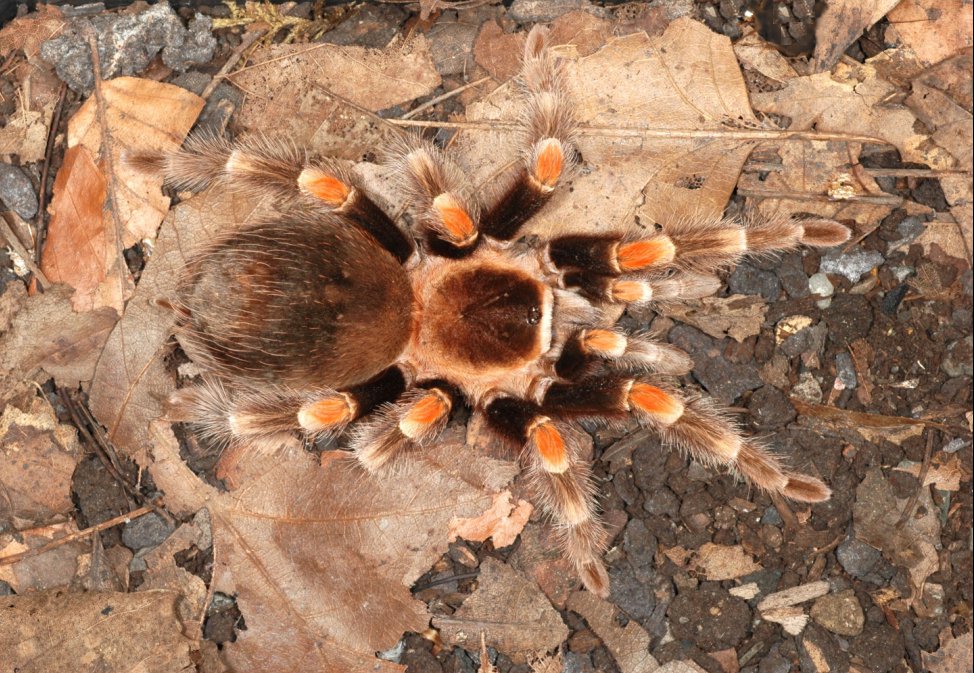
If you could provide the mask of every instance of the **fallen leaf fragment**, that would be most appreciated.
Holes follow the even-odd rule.
[[[938,489],[948,491],[959,491],[961,481],[969,481],[972,477],[964,469],[958,454],[948,454],[941,452],[932,457],[930,468],[927,473],[922,486],[936,485]],[[922,467],[920,463],[909,461],[903,461],[893,469],[911,474],[918,478]]]
[[[971,662],[974,656],[974,632],[969,632],[959,637],[955,638],[951,635],[948,627],[946,635],[942,634],[940,638],[941,646],[936,653],[921,652],[923,663],[926,669],[931,673],[966,673],[971,670]]]
[[[769,609],[761,612],[761,616],[764,620],[780,624],[785,632],[790,635],[797,636],[803,631],[809,620],[809,616],[799,607],[783,607]]]
[[[759,297],[743,295],[732,295],[726,298],[718,297],[706,297],[689,304],[679,304],[669,305],[661,309],[661,313],[697,328],[715,338],[731,337],[740,343],[749,337],[760,333],[768,308],[767,304]]]
[[[31,528],[18,532],[15,537],[9,534],[0,535],[0,580],[10,585],[17,594],[69,586],[75,578],[79,564],[79,557],[91,550],[88,540],[76,540],[64,543],[36,555],[28,555],[15,562],[9,563],[10,557],[43,547],[62,538],[77,533],[78,529],[72,521]]]
[[[4,653],[4,667],[22,673],[48,673],[54,671],[90,670],[107,671],[138,671],[142,673],[188,673],[197,670],[190,657],[191,640],[182,634],[174,612],[176,593],[165,591],[130,593],[70,593],[58,591],[5,597],[0,604],[0,652]]]
[[[616,620],[616,608],[610,603],[589,592],[574,592],[569,599],[567,607],[582,616],[607,647],[615,660],[622,673],[650,673],[661,670],[658,662],[649,651],[650,643],[650,635],[634,620],[630,619],[624,628]]]
[[[478,588],[453,615],[433,617],[433,623],[447,644],[463,647],[475,647],[482,632],[488,645],[508,655],[515,663],[524,663],[530,655],[555,648],[567,638],[569,631],[560,616],[534,582],[518,573],[513,568],[493,558],[488,558],[481,565]]]
[[[25,380],[42,370],[56,379],[60,385],[71,388],[91,380],[101,350],[119,317],[113,308],[105,307],[82,313],[74,313],[71,304],[72,288],[66,285],[55,285],[47,289],[43,295],[32,297],[14,319],[0,344],[0,375]]]
[[[78,442],[76,431],[72,426],[59,423],[53,408],[44,396],[31,397],[28,408],[22,410],[11,403],[4,408],[0,421],[0,485],[3,495],[0,499],[0,521],[10,528],[17,529],[50,521],[56,517],[66,515],[74,509],[70,493],[72,477],[77,463],[83,452]]]
[[[178,148],[201,111],[204,103],[200,97],[178,86],[132,77],[120,77],[101,83],[104,110],[100,110],[97,96],[91,96],[71,119],[68,126],[68,148],[83,146],[95,157],[99,157],[108,196],[105,213],[105,227],[110,231],[121,230],[123,249],[142,239],[154,239],[159,225],[169,210],[169,198],[161,194],[162,177],[142,172],[122,161],[123,153],[144,150],[164,152]]]
[[[449,533],[451,542],[459,537],[468,540],[481,542],[492,536],[495,549],[511,545],[524,528],[533,510],[532,504],[524,500],[518,500],[517,504],[511,503],[511,492],[506,490],[494,495],[491,507],[476,518],[458,519],[450,522]]]
[[[25,56],[30,60],[38,55],[41,43],[59,34],[63,28],[65,23],[62,12],[58,7],[47,4],[39,4],[34,11],[26,15],[14,19],[0,30],[0,57],[6,57],[15,49],[23,50]]]
[[[489,474],[505,469],[503,464],[470,461],[455,434],[419,453],[402,472],[383,478],[370,477],[340,452],[325,452],[320,461],[301,447],[283,447],[276,455],[251,450],[239,458],[255,464],[247,473],[257,475],[235,490],[219,494],[194,476],[180,458],[178,445],[167,423],[158,420],[152,425],[153,458],[151,473],[175,511],[193,511],[205,506],[211,515],[215,562],[212,589],[235,596],[248,628],[223,650],[233,670],[311,670],[333,673],[365,670],[391,673],[402,668],[376,659],[374,654],[395,645],[404,631],[424,631],[430,618],[425,605],[412,597],[408,587],[448,548],[448,522],[459,517],[475,517],[489,505],[492,496],[482,486]],[[480,632],[470,634],[474,647]]]
[[[963,49],[972,47],[972,34],[974,21],[971,3],[964,0],[902,0],[888,15],[889,27],[885,36],[888,41],[905,45],[911,48],[925,64],[935,64]]]
[[[757,604],[757,609],[763,613],[768,610],[793,606],[827,594],[830,588],[828,581],[820,580],[770,594]]]
[[[815,68],[817,72],[830,70],[839,60],[851,44],[860,38],[864,32],[888,13],[901,0],[830,0],[815,25],[816,41],[814,54]]]
[[[708,580],[719,581],[739,578],[761,569],[760,565],[754,562],[752,558],[746,553],[741,545],[728,546],[709,543],[704,543],[697,552],[696,563],[697,570],[703,574]]]
[[[24,164],[44,159],[49,124],[53,115],[54,104],[39,109],[21,107],[10,116],[5,126],[0,129],[0,156],[17,154]]]

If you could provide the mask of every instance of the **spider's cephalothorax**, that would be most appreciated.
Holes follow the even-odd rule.
[[[242,445],[273,441],[300,431],[311,436],[337,434],[353,423],[351,446],[364,468],[378,472],[407,451],[435,439],[457,403],[468,403],[497,435],[516,447],[539,504],[551,514],[585,586],[604,596],[609,589],[600,554],[607,541],[598,517],[589,468],[571,425],[581,419],[611,422],[634,416],[698,460],[730,467],[762,489],[804,501],[826,500],[830,493],[820,480],[790,472],[705,400],[677,392],[666,377],[689,372],[690,358],[672,346],[606,326],[603,306],[696,298],[716,290],[713,278],[697,273],[731,265],[746,253],[786,249],[801,244],[834,245],[847,239],[848,229],[828,220],[774,219],[668,223],[662,232],[642,235],[565,235],[535,244],[514,244],[523,224],[542,208],[574,164],[573,124],[558,62],[544,46],[544,31],[536,27],[527,38],[523,72],[526,150],[518,175],[482,211],[459,170],[433,145],[409,141],[396,148],[392,165],[410,205],[416,238],[404,232],[373,202],[359,177],[336,162],[310,157],[290,145],[259,138],[235,144],[198,136],[172,155],[134,157],[133,162],[165,172],[171,184],[198,189],[212,182],[261,191],[277,200],[281,214],[224,235],[191,261],[169,303],[178,313],[181,343],[210,376],[204,384],[179,391],[172,400],[172,418],[191,421],[218,438]]]

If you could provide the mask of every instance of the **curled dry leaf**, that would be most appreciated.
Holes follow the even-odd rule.
[[[235,491],[220,494],[197,479],[182,462],[177,444],[167,424],[153,423],[154,460],[151,473],[175,511],[192,511],[206,505],[212,522],[215,565],[212,589],[236,596],[248,628],[224,652],[234,670],[311,670],[335,673],[364,670],[393,672],[402,668],[376,660],[373,653],[391,648],[404,631],[424,631],[430,619],[424,604],[412,598],[408,587],[448,548],[448,523],[456,517],[474,517],[490,505],[491,495],[482,487],[489,474],[507,470],[505,465],[470,462],[458,447],[462,442],[455,434],[417,454],[408,468],[382,479],[369,476],[342,452],[325,452],[320,463],[301,447],[284,447],[277,456],[252,452],[240,459],[256,461],[264,471]]]
[[[740,343],[749,337],[760,333],[769,306],[759,297],[742,295],[732,295],[726,298],[716,297],[706,297],[691,304],[674,304],[661,307],[660,313],[697,328],[715,338],[731,337]]]
[[[935,485],[939,490],[959,491],[961,481],[970,481],[971,477],[970,473],[965,470],[958,454],[948,454],[941,452],[932,457],[930,468],[927,473],[922,486]],[[905,461],[893,469],[909,473],[918,478],[922,467],[920,463]]]
[[[300,45],[270,45],[255,52],[250,65],[232,76],[231,81],[248,95],[237,116],[237,121],[244,129],[282,135],[321,152],[347,159],[358,159],[364,154],[374,152],[387,131],[372,113],[430,94],[441,82],[430,56],[429,44],[425,37],[419,36],[403,44],[380,50],[330,44]]]
[[[450,542],[458,538],[481,542],[492,537],[494,548],[502,548],[511,545],[524,528],[533,510],[532,504],[520,498],[517,503],[512,503],[510,490],[494,494],[492,506],[476,518],[456,519],[450,522],[449,530]]]
[[[644,32],[613,39],[592,55],[566,62],[566,84],[574,103],[574,112],[580,123],[598,128],[580,133],[579,149],[586,162],[598,170],[581,170],[569,188],[555,195],[545,211],[533,220],[530,229],[556,231],[562,221],[589,222],[593,229],[618,230],[627,227],[637,215],[643,223],[665,223],[681,215],[706,217],[721,214],[755,141],[735,132],[759,126],[750,108],[746,87],[728,39],[685,17],[672,22],[659,38],[649,38]],[[513,165],[519,160],[509,140],[514,127],[478,128],[462,133],[458,143],[475,184],[489,182],[498,165]],[[514,122],[518,116],[511,83],[466,109],[468,122]],[[644,137],[635,132],[647,129],[659,132]],[[571,47],[560,50],[571,56]]]
[[[517,572],[509,566],[493,558],[487,558],[481,565],[477,589],[454,614],[433,617],[433,625],[441,631],[445,643],[466,648],[477,647],[482,632],[488,645],[506,654],[517,663],[525,662],[528,656],[555,648],[568,637],[568,628],[535,583]]]
[[[177,595],[167,590],[135,593],[78,593],[50,592],[4,597],[0,604],[0,649],[5,669],[28,673],[81,670],[100,671],[138,671],[142,673],[189,673],[197,670],[190,658],[190,639],[182,635],[173,610]],[[139,652],[137,664],[133,658],[133,652]]]
[[[616,608],[610,603],[589,592],[575,592],[569,597],[568,608],[582,616],[588,624],[609,650],[622,673],[650,673],[660,670],[658,662],[649,651],[650,639],[648,632],[632,619],[622,628],[616,620]]]
[[[25,380],[41,370],[56,378],[60,385],[71,388],[91,379],[101,350],[119,317],[114,308],[104,307],[83,313],[75,313],[71,306],[72,289],[65,285],[56,285],[47,289],[43,295],[32,297],[15,317],[0,343],[0,377]]]
[[[60,515],[65,515],[73,510],[70,491],[72,477],[76,465],[82,454],[75,429],[59,422],[53,409],[45,397],[37,396],[30,399],[29,408],[22,410],[12,403],[4,407],[0,422],[0,522],[2,528],[19,529],[49,521]]]
[[[119,77],[100,84],[105,109],[101,111],[97,95],[92,95],[71,119],[68,126],[68,148],[82,145],[101,160],[100,165],[105,175],[107,194],[106,226],[121,229],[123,248],[145,238],[154,239],[160,223],[168,211],[169,199],[161,194],[162,178],[144,173],[122,161],[123,153],[142,150],[169,151],[179,147],[204,105],[203,99],[180,87],[134,77]]]

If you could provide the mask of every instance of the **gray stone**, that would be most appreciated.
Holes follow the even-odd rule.
[[[759,295],[768,301],[775,301],[780,293],[781,286],[776,274],[759,269],[752,265],[745,262],[738,265],[728,279],[728,286],[734,294]]]
[[[376,48],[386,47],[398,33],[401,26],[410,15],[402,7],[392,4],[378,4],[368,3],[359,5],[352,16],[342,21],[333,29],[323,35],[320,41],[344,46],[352,45]]]
[[[690,640],[704,651],[714,651],[738,646],[746,636],[750,628],[752,613],[746,602],[731,595],[719,586],[706,582],[701,588],[681,592],[672,602],[667,611],[673,636],[678,639]]]
[[[792,389],[792,394],[809,403],[818,404],[822,402],[823,396],[821,385],[810,371],[803,371],[799,376],[798,381]]]
[[[787,398],[780,390],[773,386],[766,385],[754,392],[749,400],[748,408],[757,428],[763,430],[768,430],[781,427],[795,420],[797,414],[794,408]]]
[[[807,353],[820,355],[824,349],[828,329],[824,322],[820,322],[812,326],[803,329],[784,340],[778,347],[781,353],[790,358]]]
[[[855,389],[858,383],[855,368],[850,353],[843,351],[836,355],[836,367],[837,377],[844,389]]]
[[[808,288],[810,293],[817,296],[825,298],[833,296],[834,290],[834,286],[828,278],[827,274],[819,272],[811,276],[808,280]]]
[[[0,201],[9,209],[15,212],[22,218],[26,220],[32,219],[36,215],[38,208],[37,196],[30,180],[20,167],[0,162]]]
[[[837,559],[845,571],[854,578],[863,579],[874,569],[881,556],[881,552],[877,549],[856,539],[848,539],[838,546],[836,553]]]
[[[963,339],[954,341],[947,346],[941,366],[944,372],[951,377],[965,376],[969,377],[974,375],[974,364],[972,364],[972,357],[974,357],[974,338],[969,335]]]
[[[95,86],[89,48],[86,35],[90,28],[96,35],[103,79],[137,74],[143,71],[154,57],[161,52],[163,61],[169,67],[182,71],[192,63],[205,63],[211,60],[217,41],[210,33],[210,18],[199,16],[192,21],[188,31],[167,3],[159,3],[137,14],[105,14],[89,18],[79,17],[68,22],[61,34],[41,44],[41,56],[55,67],[57,74],[74,91],[86,94]]]
[[[694,362],[693,374],[700,383],[713,397],[726,404],[731,404],[744,392],[760,388],[763,384],[756,369],[750,365],[730,362],[722,354],[722,343],[711,338],[692,327],[685,325],[678,325],[669,331],[668,340],[689,354]]]
[[[877,251],[868,251],[857,249],[844,254],[836,250],[831,251],[822,258],[820,265],[820,272],[844,275],[850,282],[855,283],[859,281],[861,277],[880,265],[884,260],[883,255]]]
[[[782,286],[790,298],[795,299],[803,298],[809,295],[808,284],[808,277],[804,270],[802,256],[798,253],[792,253],[783,256],[775,270]]]
[[[849,589],[841,592],[820,597],[813,604],[810,613],[812,619],[829,631],[836,634],[846,636],[856,636],[862,633],[865,620],[863,611],[853,589]]]
[[[783,521],[776,507],[772,506],[769,506],[762,515],[761,523],[765,525],[777,526],[781,525]]]
[[[849,667],[849,657],[847,653],[843,652],[833,636],[813,623],[808,625],[799,638],[798,643],[800,666],[801,673],[822,673],[826,671],[847,671]]]
[[[160,544],[169,536],[173,529],[169,523],[156,513],[150,513],[126,523],[122,530],[122,541],[125,546],[134,551],[141,549],[154,547]]]

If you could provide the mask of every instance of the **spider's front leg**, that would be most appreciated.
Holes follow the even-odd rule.
[[[163,174],[167,185],[180,189],[199,191],[214,183],[267,196],[284,203],[321,207],[359,226],[402,263],[414,253],[414,243],[369,197],[360,178],[339,162],[326,158],[310,156],[289,142],[255,134],[235,143],[214,135],[199,134],[187,139],[180,150],[165,154],[138,154],[125,158],[128,162],[144,170]]]
[[[484,214],[481,221],[481,231],[496,240],[511,240],[516,236],[522,225],[537,213],[549,200],[557,186],[570,171],[577,158],[573,134],[576,125],[565,89],[561,67],[553,54],[546,47],[547,29],[536,25],[527,36],[520,79],[525,90],[524,103],[524,163],[514,180],[500,193],[495,202]]]
[[[609,374],[589,377],[578,382],[553,384],[548,388],[541,406],[543,412],[560,417],[602,419],[619,418],[631,413],[658,431],[665,443],[679,447],[701,463],[725,465],[737,471],[760,489],[804,502],[819,502],[829,498],[831,492],[821,481],[813,477],[786,471],[776,457],[751,440],[745,439],[723,413],[701,399],[688,400],[665,388],[642,380]]]
[[[605,598],[609,592],[609,579],[601,558],[607,542],[605,530],[597,514],[595,502],[595,490],[589,464],[580,454],[577,430],[555,421],[542,413],[540,407],[525,400],[509,397],[497,397],[485,407],[485,417],[490,427],[517,446],[524,447],[520,458],[525,464],[530,486],[535,494],[537,503],[553,518],[568,555],[586,588]]]
[[[595,373],[604,363],[615,369],[641,373],[648,372],[677,376],[689,373],[694,363],[685,352],[673,346],[646,336],[628,334],[615,330],[592,328],[576,332],[567,340],[555,364],[555,372],[562,379],[574,381]]]

